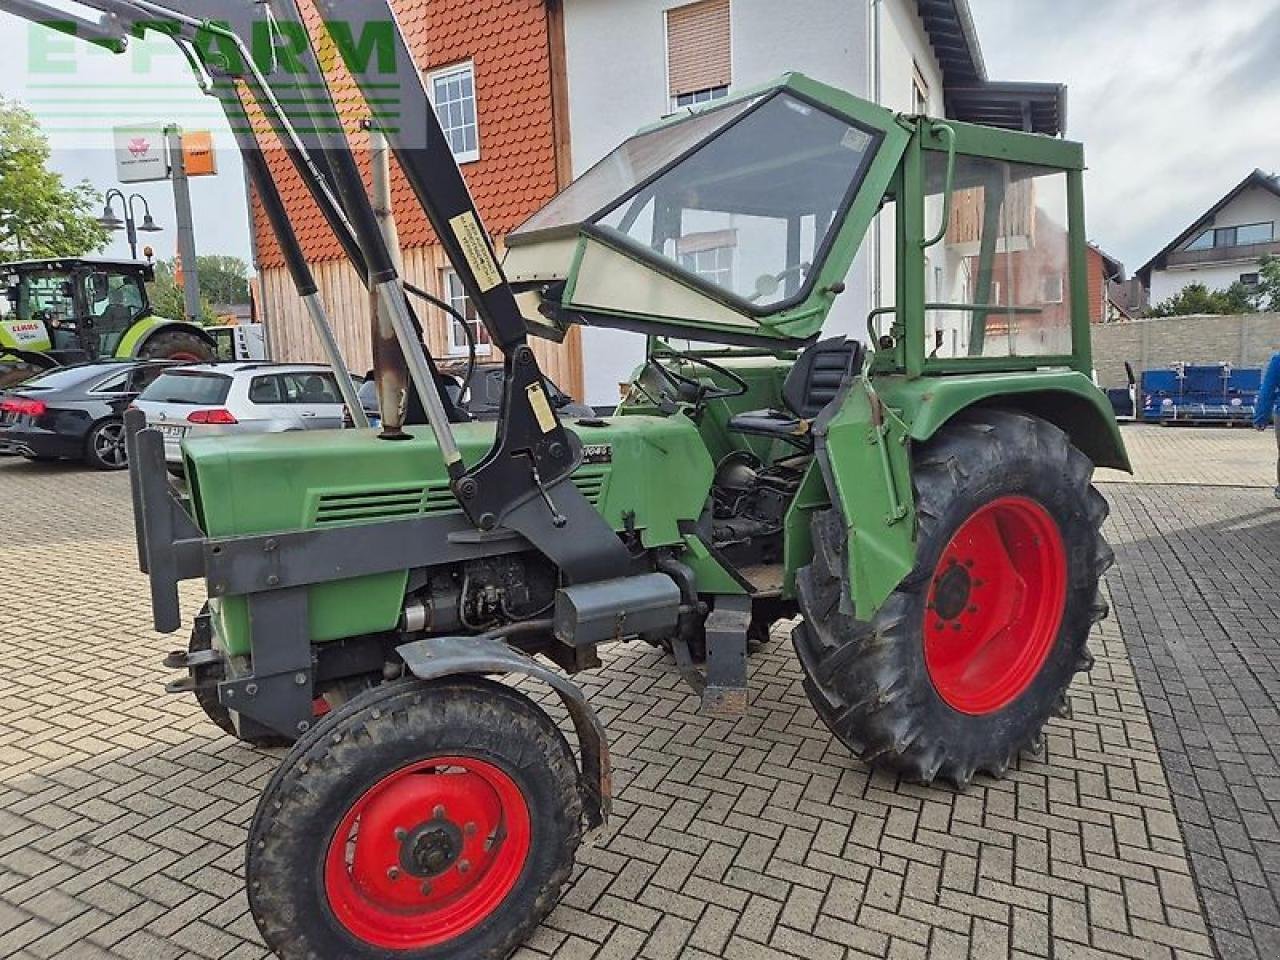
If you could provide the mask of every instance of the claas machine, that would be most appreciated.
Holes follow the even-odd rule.
[[[381,428],[188,440],[183,449],[189,494],[170,486],[159,435],[130,420],[130,464],[140,558],[159,631],[180,630],[179,581],[200,578],[208,590],[188,647],[169,658],[212,719],[242,740],[293,744],[264,791],[247,836],[248,901],[266,943],[282,958],[499,958],[511,953],[555,904],[584,833],[605,824],[612,794],[606,733],[571,674],[597,666],[601,644],[643,641],[666,648],[706,711],[732,717],[748,710],[749,645],[786,618],[814,710],[856,757],[911,780],[966,785],[977,772],[998,776],[1040,742],[1045,721],[1064,710],[1071,677],[1090,665],[1086,636],[1105,612],[1098,581],[1113,558],[1100,532],[1108,507],[1090,482],[1095,466],[1128,467],[1110,406],[1091,382],[1080,145],[927,117],[902,116],[797,74],[666,120],[631,137],[510,236],[501,262],[444,139],[386,0],[319,0],[306,16],[288,0],[201,0],[180,5],[92,0],[101,17],[72,24],[84,38],[117,47],[132,29],[161,22],[232,117],[252,180],[309,310],[323,322],[323,308],[257,141],[264,116],[372,293]],[[335,86],[350,105],[351,80],[370,100],[397,91],[400,126],[380,129],[506,365],[498,422],[467,422],[441,389],[388,239],[341,126]],[[560,339],[575,324],[620,328],[647,338],[647,354],[615,416],[565,420],[550,403],[530,338]],[[871,275],[885,305],[856,320],[857,338],[821,333],[857,304],[848,278]],[[262,34],[289,40],[289,69],[247,55]],[[553,690],[565,707],[564,731],[523,691],[532,683]],[[349,41],[388,28],[395,70]],[[860,247],[883,248],[872,270],[850,273]]]
[[[215,345],[211,335],[197,324],[158,317],[151,308],[146,284],[154,280],[154,267],[150,262],[101,258],[60,258],[0,263],[0,283],[4,288],[0,306],[0,390],[57,366],[113,358],[169,359],[196,362],[214,359]]]

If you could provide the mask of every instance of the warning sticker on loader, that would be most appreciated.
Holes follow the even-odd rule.
[[[448,220],[453,232],[460,245],[464,256],[475,276],[481,292],[486,292],[502,283],[502,276],[474,212],[468,211]]]
[[[557,426],[557,419],[552,411],[545,391],[541,383],[532,383],[526,389],[530,406],[536,418],[540,428],[545,433],[551,433]]]

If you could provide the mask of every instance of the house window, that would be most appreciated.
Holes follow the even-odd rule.
[[[1257,272],[1252,272],[1248,273],[1244,273],[1239,276],[1239,282],[1247,289],[1251,291],[1257,290],[1260,285],[1260,274]]]
[[[673,109],[709,102],[727,96],[732,79],[730,0],[701,0],[666,11],[668,92]]]
[[[678,95],[674,99],[674,107],[679,108],[690,107],[728,97],[729,90],[728,86],[720,86]]]
[[[1268,222],[1237,226],[1235,230],[1235,237],[1236,245],[1242,245],[1272,242],[1274,235],[1274,222]]]
[[[442,270],[442,287],[444,298],[450,306],[466,319],[474,334],[477,355],[486,355],[490,353],[491,347],[488,331],[480,321],[474,305],[467,296],[457,273],[451,269]],[[468,338],[464,326],[451,316],[446,316],[448,331],[448,351],[451,356],[466,356],[469,352]]]
[[[917,65],[913,64],[911,108],[911,113],[915,115],[926,115],[929,111],[929,87]]]
[[[1189,251],[1231,247],[1270,242],[1274,239],[1274,222],[1264,222],[1236,226],[1210,229],[1203,232],[1184,248]]]
[[[428,89],[436,114],[455,159],[461,163],[479,160],[478,128],[473,64],[469,62],[433,72],[429,76]]]
[[[1055,273],[1042,276],[1042,303],[1062,303],[1064,299],[1064,278],[1062,273]]]
[[[720,246],[681,254],[680,259],[681,266],[700,277],[725,289],[733,289],[734,248],[730,246]]]

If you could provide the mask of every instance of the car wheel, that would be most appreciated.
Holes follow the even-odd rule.
[[[85,460],[91,466],[100,470],[119,470],[127,468],[128,462],[125,440],[124,423],[118,419],[107,419],[96,424],[90,432],[86,440]]]

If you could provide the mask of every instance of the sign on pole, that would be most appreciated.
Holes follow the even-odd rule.
[[[134,183],[167,180],[170,174],[163,126],[142,127],[117,127],[114,131],[114,140],[118,181],[122,183]]]
[[[212,133],[208,131],[190,131],[181,133],[181,142],[184,168],[188,177],[217,175],[217,166]]]

